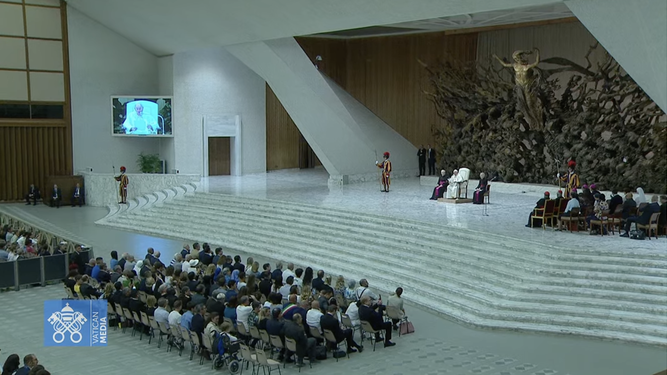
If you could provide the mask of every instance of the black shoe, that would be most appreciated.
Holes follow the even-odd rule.
[[[384,344],[385,349],[387,347],[395,346],[396,344],[390,341],[386,341]]]
[[[624,237],[629,238],[629,234],[627,232],[625,233],[620,235],[620,237]]]
[[[348,348],[347,351],[348,355],[350,353],[354,353],[358,351],[354,348]]]
[[[292,363],[296,362],[291,358],[289,358],[284,361],[287,363]]]
[[[362,353],[364,349],[364,347],[360,345],[356,347],[358,348],[357,349],[359,353]]]
[[[33,203],[34,206],[36,206],[36,203]]]
[[[26,205],[30,205],[30,203],[26,203]]]
[[[532,227],[528,224],[526,224],[525,227],[529,228]]]
[[[396,331],[398,330],[398,326],[397,325],[393,325],[393,330]]]
[[[304,363],[302,362],[297,362],[296,365],[298,367],[303,367],[304,365]]]

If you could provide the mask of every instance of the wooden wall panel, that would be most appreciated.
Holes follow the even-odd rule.
[[[315,62],[315,58],[319,55],[323,60],[317,63],[319,70],[332,79],[342,87],[346,87],[347,81],[347,63],[348,49],[346,40],[318,38],[295,38],[299,44],[311,61]]]
[[[440,121],[432,104],[426,98],[422,91],[429,88],[424,69],[417,60],[430,64],[449,58],[470,61],[476,59],[477,43],[477,33],[451,35],[442,32],[419,34],[342,40],[304,37],[295,39],[313,62],[318,54],[324,59],[318,63],[320,71],[330,77],[399,133],[415,145],[432,143],[431,128]],[[298,167],[298,129],[269,87],[267,91],[267,169],[272,170]]]
[[[298,129],[293,121],[268,84],[266,87],[266,150],[267,160],[266,162],[267,170],[274,170],[295,168],[299,168],[299,144],[300,134]]]
[[[3,123],[0,127],[0,161],[0,177],[0,201],[13,201],[23,199],[29,185],[33,182],[44,192],[47,176],[72,175],[71,158],[67,159],[67,147],[71,147],[68,141],[66,125],[60,124],[40,124],[40,126],[8,126]]]
[[[429,89],[425,71],[419,61],[429,64],[433,64],[440,60],[453,59],[468,61],[474,60],[476,56],[477,33],[446,36],[444,32],[397,36],[357,39],[348,40],[347,81],[346,88],[348,92],[372,111],[399,133],[415,145],[432,143],[431,128],[440,121],[433,106],[427,99],[422,90]]]
[[[60,0],[60,6],[45,6],[51,13],[51,24],[60,24],[60,34],[62,38],[62,49],[65,98],[64,102],[47,102],[25,101],[15,102],[19,104],[63,104],[63,119],[46,120],[40,119],[0,119],[0,202],[22,200],[30,183],[34,183],[44,192],[46,188],[46,176],[71,176],[73,171],[72,160],[72,149],[68,45],[66,2]]]

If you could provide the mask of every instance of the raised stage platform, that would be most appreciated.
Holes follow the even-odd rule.
[[[323,269],[330,273],[355,278],[367,277],[373,286],[384,294],[401,285],[405,290],[405,298],[432,311],[477,327],[577,335],[667,347],[667,240],[634,241],[613,236],[598,236],[524,228],[528,215],[539,196],[519,192],[510,194],[492,191],[491,204],[484,206],[440,203],[429,200],[433,186],[422,186],[418,178],[394,180],[390,193],[381,193],[379,184],[369,183],[331,187],[323,170],[304,171],[285,171],[239,177],[218,177],[205,179],[201,184],[188,184],[133,198],[129,206],[112,205],[108,216],[98,222],[107,227],[155,236],[218,244],[263,259],[278,259]],[[174,252],[162,251],[164,259],[168,261]]]

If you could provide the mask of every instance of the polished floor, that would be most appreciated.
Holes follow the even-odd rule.
[[[408,314],[417,329],[417,333],[396,339],[397,347],[365,352],[337,362],[331,359],[303,372],[318,374],[368,373],[373,374],[471,374],[536,375],[560,374],[583,375],[650,375],[667,368],[667,349],[571,337],[473,329],[455,323],[415,306],[407,305]],[[303,172],[289,171],[239,177],[215,177],[203,181],[202,189],[214,193],[226,193],[288,201],[292,201],[417,220],[438,221],[448,225],[479,229],[481,233],[500,233],[532,240],[537,243],[557,240],[573,246],[600,246],[621,250],[631,246],[634,251],[665,251],[666,240],[632,241],[610,236],[604,237],[546,231],[524,228],[527,213],[534,206],[535,197],[498,194],[492,197],[492,204],[487,207],[489,216],[484,216],[483,207],[468,205],[450,205],[428,201],[432,188],[419,186],[417,180],[395,180],[390,194],[382,194],[374,183],[328,188],[326,174],[316,170]],[[0,361],[13,351],[23,355],[33,351],[53,374],[90,374],[93,367],[98,374],[140,373],[145,374],[181,374],[212,371],[173,353],[167,354],[164,350],[119,332],[111,332],[108,348],[71,349],[42,347],[42,302],[47,299],[58,299],[64,296],[59,286],[0,293]],[[50,230],[66,232],[93,246],[97,255],[107,257],[109,251],[129,252],[142,256],[149,245],[162,252],[162,259],[168,261],[181,246],[181,241],[165,238],[157,238],[98,226],[93,223],[106,214],[106,209],[93,207],[52,209],[44,206],[2,205],[0,209]],[[288,367],[284,373],[297,373]]]

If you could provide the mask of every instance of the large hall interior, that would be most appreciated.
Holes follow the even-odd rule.
[[[2,375],[164,374],[268,372],[318,374],[667,375],[667,2],[663,0],[409,0],[358,1],[266,0],[0,0],[0,362]]]

